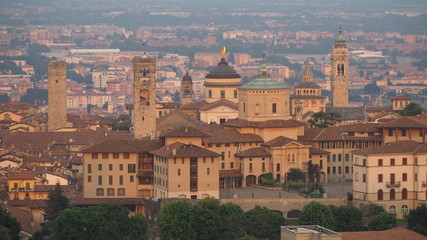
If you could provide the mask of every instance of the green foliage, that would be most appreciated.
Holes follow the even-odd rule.
[[[375,84],[377,83],[371,83],[366,85],[365,84],[364,90],[363,90],[365,94],[369,94],[374,95],[380,94],[380,88]]]
[[[273,177],[272,173],[265,173],[267,174],[263,174],[260,178],[261,183],[265,185],[269,185],[272,186],[276,184],[276,180]]]
[[[330,206],[330,207],[335,218],[336,226],[335,231],[342,232],[356,231],[360,231],[363,230],[363,218],[362,220],[363,215],[361,211],[358,208],[350,206],[339,206],[341,207]]]
[[[244,224],[246,231],[246,233],[257,238],[268,239],[280,239],[280,226],[284,226],[286,222],[284,217],[277,213],[264,207],[256,206],[255,208],[249,211],[244,214]]]
[[[195,222],[194,211],[192,205],[188,201],[182,200],[174,201],[165,204],[158,214],[158,225],[160,229],[161,234],[161,238],[165,240],[191,240],[195,238],[195,233],[193,228]]]
[[[408,221],[408,228],[421,234],[426,235],[427,235],[427,207],[426,205],[422,205],[410,211],[407,217],[406,217]]]
[[[175,102],[180,102],[181,100],[180,92],[178,91],[176,91],[173,95],[172,100]]]
[[[130,126],[127,124],[117,124],[113,126],[112,129],[113,130],[130,130]]]
[[[29,55],[40,55],[41,53],[50,52],[50,48],[47,46],[43,44],[44,45],[38,44],[30,44],[28,47],[27,51]]]
[[[382,212],[378,214],[371,219],[368,224],[369,230],[374,231],[380,231],[389,229],[393,228],[397,226],[397,222],[396,215],[391,213],[386,212]]]
[[[403,110],[399,112],[400,115],[405,116],[416,116],[422,114],[424,110],[423,109],[419,104],[415,103],[411,103],[407,105]]]
[[[330,126],[334,126],[337,122],[340,122],[341,115],[339,113],[333,112],[317,112],[319,113],[314,113],[308,121],[308,122],[310,125],[310,127],[313,127],[326,128]]]
[[[93,239],[98,240],[126,239],[147,240],[147,223],[145,219],[142,215],[136,215],[132,217],[128,217],[129,211],[124,207],[117,204],[105,204],[107,205],[93,206],[85,208],[78,208],[66,209],[60,212],[59,216],[55,219],[52,233],[49,239],[52,240],[89,240]]]
[[[20,239],[19,234],[20,230],[20,225],[17,220],[8,213],[0,206],[0,239],[5,239],[18,240]]]
[[[336,225],[335,218],[330,207],[321,204],[321,203],[317,202],[312,202],[308,204],[306,204],[303,208],[303,210],[298,223],[302,225],[319,225],[332,230],[335,230]]]
[[[2,63],[0,63],[0,72],[7,71],[5,70],[9,70],[13,73],[11,74],[26,74],[25,72],[21,70],[21,67],[18,67],[14,62],[10,61],[5,61]]]
[[[63,195],[62,192],[61,188],[59,184],[57,184],[52,192],[49,193],[47,202],[46,203],[45,214],[46,212],[46,219],[51,220],[53,220],[59,215],[60,211],[65,210],[63,209],[69,208],[69,202],[68,198]]]
[[[305,179],[305,175],[302,171],[301,169],[297,168],[291,168],[289,171],[288,177],[288,181],[304,181]]]
[[[220,206],[219,211],[219,215],[221,220],[219,224],[218,230],[220,235],[218,239],[228,240],[232,240],[245,235],[245,232],[243,224],[243,220],[244,212],[240,206],[231,203],[227,203]]]
[[[30,88],[30,90],[29,88],[24,96],[22,96],[21,101],[24,102],[37,105],[36,103],[38,103],[42,102],[47,103],[48,96],[48,92],[46,89]]]
[[[5,102],[10,102],[10,98],[9,97],[7,94],[1,94],[0,97],[0,103]]]
[[[220,205],[219,200],[215,199],[211,199],[207,198],[200,201],[195,204],[193,208],[194,209],[195,223],[194,227],[197,239],[213,240],[218,239],[219,235],[219,226],[221,221],[219,213]]]

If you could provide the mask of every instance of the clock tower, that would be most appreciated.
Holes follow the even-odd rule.
[[[335,44],[332,50],[332,96],[333,97],[332,104],[333,107],[348,107],[348,84],[349,62],[349,58],[350,54],[346,44],[345,37],[343,36],[341,26],[339,32],[335,40]]]
[[[151,138],[156,138],[156,92],[156,59],[148,57],[146,53],[141,57],[136,57],[133,59],[134,67],[134,82],[133,84],[134,94],[133,125],[133,131],[135,139],[140,139],[148,136]]]
[[[191,103],[193,100],[193,84],[192,79],[188,72],[187,70],[187,72],[184,76],[181,83],[181,94],[182,98],[181,100],[182,104],[184,104]]]

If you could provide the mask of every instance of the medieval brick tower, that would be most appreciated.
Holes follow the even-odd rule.
[[[332,50],[332,97],[333,95],[332,106],[335,107],[348,107],[348,84],[349,62],[349,51],[345,42],[345,37],[343,36],[341,26],[339,32],[336,38],[334,46]]]
[[[56,61],[52,61],[48,63],[48,131],[52,131],[56,129],[62,128],[66,126],[67,110],[67,94],[66,90],[67,84],[67,66],[65,62]]]
[[[143,57],[136,57],[133,59],[134,67],[134,86],[133,84],[134,92],[133,129],[134,137],[140,139],[148,136],[151,138],[156,138],[156,92],[156,59],[148,57],[146,53],[144,53]]]
[[[187,72],[184,76],[181,83],[181,94],[182,98],[181,100],[182,104],[184,104],[191,103],[193,100],[193,84],[192,79],[188,72],[187,70]]]

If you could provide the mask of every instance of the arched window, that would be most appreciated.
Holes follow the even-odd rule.
[[[292,160],[291,159],[291,155],[289,153],[288,155],[288,161]]]
[[[120,196],[125,196],[125,188],[118,188],[117,195]]]
[[[383,200],[383,190],[379,189],[381,190],[378,190],[377,196],[377,200],[380,200],[378,201]]]
[[[96,196],[104,196],[104,189],[102,188],[97,188],[96,191]]]
[[[280,172],[280,163],[277,163],[276,170],[278,172]]]
[[[107,196],[114,196],[115,194],[115,189],[113,188],[108,188],[107,191]]]
[[[396,190],[392,189],[390,191],[390,200],[395,200],[395,191]]]
[[[389,208],[389,213],[396,214],[396,207],[393,205],[392,204]]]
[[[401,209],[401,213],[404,215],[408,214],[409,210],[408,206],[406,205],[402,205]]]
[[[402,199],[408,199],[408,193],[406,188],[402,189]]]
[[[292,154],[292,161],[295,161],[295,154]]]

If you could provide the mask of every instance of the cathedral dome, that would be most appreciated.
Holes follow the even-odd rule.
[[[241,77],[233,68],[229,66],[227,62],[226,63],[225,58],[221,58],[221,60],[216,67],[205,76],[205,78],[218,79],[223,79],[238,78],[240,79]]]
[[[239,87],[239,89],[258,90],[263,90],[282,89],[288,89],[289,87],[285,84],[279,82],[269,77],[268,72],[267,74],[267,70],[264,65],[261,70],[261,73],[259,77]]]

